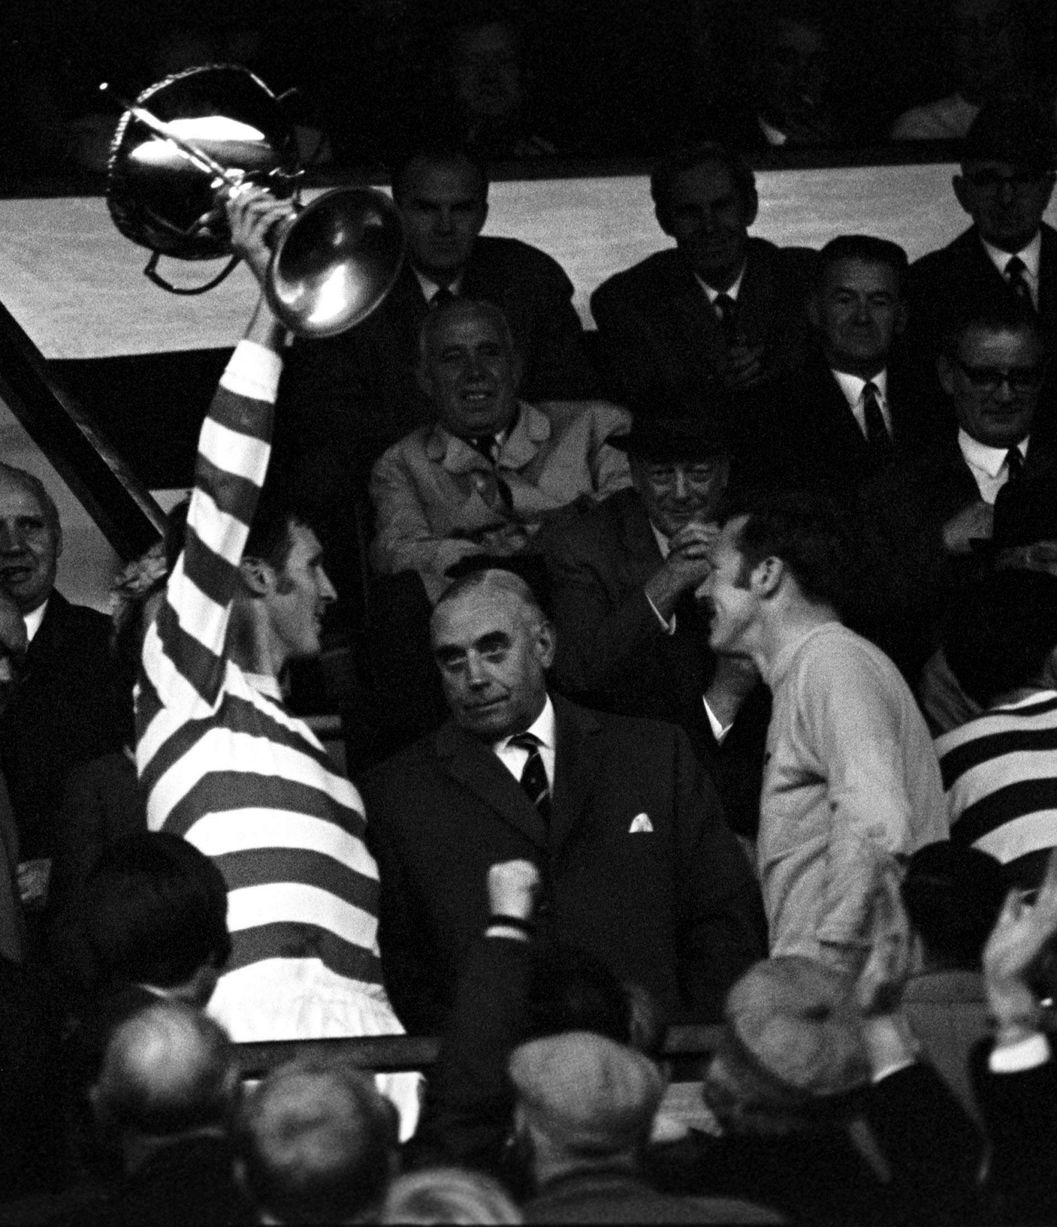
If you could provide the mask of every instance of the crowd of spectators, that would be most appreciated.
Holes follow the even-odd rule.
[[[132,22],[113,0],[63,3],[14,6],[5,26],[0,57],[6,123],[0,142],[5,180],[88,178],[102,173],[116,116],[100,100],[96,87],[107,80],[127,97],[183,67],[220,62],[246,64],[278,92],[297,90],[289,105],[308,163],[383,166],[403,143],[442,132],[486,158],[532,164],[549,158],[654,157],[664,148],[713,135],[758,158],[809,147],[837,159],[887,143],[960,138],[983,102],[1010,92],[1029,93],[1053,106],[1055,14],[1042,0],[950,0],[927,6],[908,0],[871,0],[851,6],[827,0],[675,0],[561,5],[549,0],[465,0],[444,7],[408,0],[234,2],[223,6],[146,0]]]
[[[532,70],[539,39],[584,22],[603,56],[627,12],[449,13],[440,28],[409,6],[382,3],[299,15],[305,38],[284,38],[282,7],[230,7],[222,21],[157,16],[145,77],[193,62],[313,53],[313,20],[364,36],[348,58],[331,27],[299,133],[321,159],[385,155],[408,252],[392,289],[360,326],[328,339],[289,336],[268,299],[269,235],[294,206],[248,184],[222,202],[233,246],[262,289],[202,424],[192,490],[161,540],[114,579],[111,620],[61,596],[63,529],[48,489],[30,472],[0,464],[0,1220],[30,1223],[485,1222],[1031,1223],[1057,1221],[1057,1091],[1051,1033],[1057,950],[1057,234],[1044,220],[1057,174],[1057,127],[1036,10],[1012,0],[949,0],[934,33],[948,41],[950,76],[921,97],[872,98],[871,123],[902,138],[958,139],[953,192],[970,225],[916,262],[884,235],[835,233],[821,249],[781,247],[750,234],[760,206],[747,154],[861,141],[846,23],[823,4],[751,7],[737,89],[728,91],[732,8],[654,9],[638,73],[677,44],[701,106],[672,106],[679,73],[653,75],[624,131],[633,149],[683,142],[654,163],[649,185],[662,250],[606,279],[591,298],[597,332],[584,333],[565,270],[519,237],[486,235],[490,160],[586,149],[595,102],[557,91]],[[433,1068],[372,1074],[317,1048],[243,1086],[236,1044],[403,1035],[441,1036]],[[344,642],[344,766],[289,703],[289,674]],[[38,74],[41,130],[89,173],[109,122],[93,111],[63,115],[65,82]],[[664,1035],[674,1025],[713,1025],[689,1120],[672,1115]],[[357,122],[403,89],[401,114],[356,149]],[[596,74],[597,104],[622,129],[605,88],[620,59]],[[431,69],[413,73],[415,40],[430,42]],[[352,84],[340,125],[322,106]],[[563,107],[585,130],[551,126]]]

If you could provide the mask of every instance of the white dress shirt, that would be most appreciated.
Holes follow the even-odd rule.
[[[534,735],[539,741],[539,751],[549,786],[553,793],[556,750],[556,728],[554,708],[548,695],[543,708],[533,725],[523,731]],[[510,745],[510,736],[492,744],[492,750],[507,769],[519,782],[530,753],[522,747]]]
[[[989,505],[993,505],[999,491],[1008,481],[1007,453],[1010,449],[1006,447],[993,447],[983,444],[960,429],[958,433],[958,446],[977,484],[981,499]],[[1020,441],[1016,446],[1022,457],[1026,460],[1029,437]]]
[[[42,623],[49,602],[46,599],[41,605],[29,613],[23,615],[27,638],[27,642],[32,642]]]
[[[877,392],[877,399],[889,436],[893,437],[893,430],[890,406],[887,395],[887,368],[883,370],[869,380],[865,380],[853,374],[836,370],[831,371],[844,396],[864,438],[868,438],[865,417],[864,393],[866,382],[872,382]]]
[[[1006,266],[1014,256],[1019,257],[1024,266],[1023,276],[1029,288],[1033,304],[1037,310],[1039,301],[1039,283],[1041,252],[1041,229],[1024,248],[1014,253],[1001,250],[981,239],[981,243],[990,259],[1004,280],[1009,280],[1006,276]]]
[[[713,287],[706,282],[695,272],[695,278],[707,297],[709,303],[715,310],[715,303],[717,298],[724,294],[731,298],[734,302],[737,302],[747,265],[743,264],[735,280],[727,290],[720,290]]]
[[[421,273],[418,269],[411,268],[418,281],[427,302],[432,302],[433,296],[442,288],[446,288],[454,295],[458,295],[461,287],[462,277],[461,273],[448,285],[444,287]]]

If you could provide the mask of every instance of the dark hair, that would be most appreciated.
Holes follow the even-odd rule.
[[[276,468],[267,478],[261,492],[243,552],[243,557],[261,559],[280,573],[285,567],[293,542],[290,528],[294,525],[311,526],[313,517],[311,496],[291,474]]]
[[[769,557],[779,557],[795,579],[803,595],[810,600],[830,604],[840,612],[845,612],[853,591],[857,559],[853,539],[844,515],[834,503],[820,496],[798,490],[774,494],[755,492],[731,500],[726,510],[726,518],[747,517],[736,542],[747,572]]]
[[[816,271],[816,284],[820,286],[833,265],[843,260],[855,260],[867,264],[882,265],[893,271],[897,278],[900,294],[902,294],[908,263],[907,253],[898,243],[876,236],[864,234],[849,234],[838,236],[826,243],[819,253]]]
[[[236,1148],[245,1165],[247,1183],[256,1204],[288,1224],[350,1221],[381,1201],[390,1182],[391,1157],[397,1141],[396,1110],[379,1094],[369,1074],[352,1067],[345,1058],[304,1058],[273,1071],[246,1097],[238,1114],[235,1131]]]
[[[978,970],[984,945],[996,922],[1006,895],[1006,885],[1001,864],[993,857],[979,849],[941,840],[921,848],[910,857],[900,889],[903,903],[914,931],[918,934],[930,959],[949,968]]]
[[[484,161],[463,143],[452,140],[435,139],[408,146],[390,168],[390,180],[393,199],[399,204],[406,191],[406,181],[411,164],[419,161],[434,165],[450,166],[461,163],[470,165],[477,176],[480,200],[486,201],[490,182],[488,169]]]
[[[666,226],[669,214],[670,198],[675,179],[684,172],[705,163],[716,163],[724,167],[731,176],[738,194],[748,211],[755,213],[758,203],[754,171],[743,158],[719,142],[703,142],[674,152],[661,159],[653,168],[650,178],[650,189],[659,220]]]
[[[941,351],[952,361],[957,358],[960,345],[967,333],[977,330],[992,333],[1003,332],[1028,332],[1046,354],[1049,349],[1049,344],[1037,314],[1028,304],[1010,294],[991,302],[974,302],[967,305],[958,313],[943,334]]]
[[[85,970],[99,988],[117,984],[144,983],[167,989],[184,983],[203,965],[223,966],[231,954],[231,940],[227,925],[227,889],[222,874],[211,860],[190,843],[171,833],[143,831],[124,836],[105,848],[84,883],[76,925],[90,963]]]
[[[1057,646],[1057,577],[1044,571],[1006,568],[982,579],[967,589],[948,615],[942,639],[947,664],[965,693],[985,707],[1005,693],[1037,681],[1048,657]]]

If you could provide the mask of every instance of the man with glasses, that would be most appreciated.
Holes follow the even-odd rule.
[[[995,103],[982,110],[965,138],[960,172],[952,181],[957,200],[974,224],[947,246],[924,256],[911,267],[908,289],[910,339],[923,362],[931,367],[947,331],[965,308],[985,308],[1016,299],[1038,315],[1047,334],[1057,328],[1057,231],[1042,221],[1054,187],[1057,141],[1052,114],[1026,101]],[[1050,430],[1057,424],[1048,413]]]
[[[1052,448],[1032,435],[1047,368],[1043,327],[1034,309],[1012,297],[994,307],[977,307],[949,332],[937,362],[938,378],[957,422],[957,436],[895,464],[867,487],[863,497],[864,531],[876,549],[877,610],[883,614],[886,648],[915,675],[936,644],[943,617],[959,593],[985,566],[996,522],[1015,515],[1024,499],[1036,499],[1046,483],[1057,500],[1057,458]]]

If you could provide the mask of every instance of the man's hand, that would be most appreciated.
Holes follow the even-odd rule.
[[[904,985],[910,971],[911,927],[900,894],[900,870],[894,859],[886,856],[878,865],[876,886],[872,908],[872,938],[870,951],[856,982],[855,992],[857,1004],[865,1019],[895,1014],[898,1010]]]
[[[727,363],[723,373],[723,382],[728,389],[743,389],[759,383],[764,377],[766,372],[763,364],[764,348],[762,344],[751,346],[744,342],[730,347],[727,352]]]
[[[532,918],[540,888],[540,874],[536,865],[526,860],[519,859],[491,865],[487,875],[487,886],[490,914],[511,916],[527,921]]]
[[[705,582],[712,570],[711,553],[719,537],[720,530],[717,524],[692,521],[679,529],[669,540],[670,552],[662,565],[645,584],[645,593],[664,620],[670,619],[676,603],[683,592],[697,589]]]
[[[1013,1039],[1018,1034],[1031,1033],[1038,1027],[1039,1003],[1026,977],[1057,931],[1057,851],[1050,856],[1045,877],[1034,903],[1027,903],[1016,890],[1010,893],[983,952],[983,970],[988,1001],[1001,1038]]]
[[[993,507],[980,500],[968,505],[949,519],[943,526],[943,544],[948,553],[963,554],[970,552],[970,542],[974,539],[990,539],[993,532]]]
[[[277,198],[265,189],[247,183],[230,193],[225,204],[226,213],[231,232],[231,245],[234,252],[242,257],[263,288],[271,255],[268,235],[276,225],[293,216],[295,211],[292,203]]]

